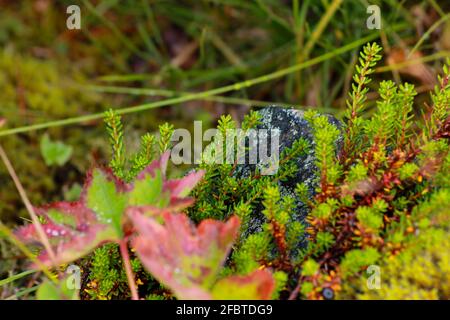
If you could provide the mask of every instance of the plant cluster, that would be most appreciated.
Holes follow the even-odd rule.
[[[407,293],[416,292],[417,297],[448,298],[450,283],[447,275],[448,255],[444,249],[448,246],[450,166],[449,142],[450,132],[450,73],[447,65],[431,98],[432,104],[422,113],[423,121],[414,121],[413,106],[416,93],[412,85],[384,81],[380,85],[376,111],[370,119],[364,118],[370,79],[377,61],[381,59],[380,48],[376,43],[365,46],[360,56],[342,130],[329,122],[327,117],[311,110],[304,114],[313,130],[314,145],[302,138],[280,154],[280,168],[274,176],[262,176],[257,167],[246,176],[236,174],[239,164],[219,164],[208,161],[208,152],[204,153],[199,168],[180,179],[168,179],[166,173],[173,126],[167,124],[161,125],[159,138],[149,134],[142,136],[140,149],[132,156],[126,156],[121,119],[111,111],[105,117],[113,155],[109,168],[95,168],[90,171],[79,200],[71,203],[63,202],[36,209],[42,220],[42,228],[50,240],[51,250],[43,250],[37,260],[41,265],[56,266],[82,258],[85,276],[82,297],[108,299],[116,297],[139,296],[151,299],[274,298],[330,299],[334,297],[371,298],[412,297]],[[278,182],[293,176],[297,171],[295,159],[312,148],[315,156],[317,187],[312,199],[305,184],[298,183],[295,195],[282,196]],[[382,290],[375,293],[366,289],[364,273],[370,265],[379,265],[387,275],[403,274],[388,279],[382,275]],[[18,230],[17,235],[30,242],[42,242],[37,225],[27,225]],[[293,216],[299,200],[311,207],[306,223],[298,222]],[[243,131],[256,127],[260,121],[258,112],[250,112],[241,124]],[[218,123],[218,136],[237,126],[230,116],[222,116]],[[263,223],[255,228],[254,215],[261,215]],[[122,255],[124,268],[117,262]],[[336,143],[342,134],[343,144]],[[127,293],[125,278],[131,290]],[[226,153],[227,144],[219,152]],[[214,148],[216,140],[209,147]]]
[[[225,223],[208,219],[195,228],[186,215],[179,212],[192,204],[193,199],[186,196],[203,176],[203,171],[192,172],[181,179],[166,179],[166,170],[170,153],[166,152],[173,129],[167,125],[162,125],[158,142],[160,157],[150,163],[154,139],[148,135],[143,135],[141,148],[131,159],[130,164],[125,159],[122,125],[119,117],[112,112],[108,112],[105,117],[111,141],[113,155],[109,168],[96,167],[89,171],[79,200],[72,202],[57,202],[34,210],[41,220],[39,224],[28,224],[18,229],[15,234],[21,241],[46,248],[36,257],[33,267],[57,267],[81,259],[98,247],[88,264],[90,281],[85,290],[88,295],[97,298],[111,298],[124,289],[122,267],[117,271],[117,246],[123,261],[123,267],[133,300],[139,298],[137,285],[144,283],[133,273],[142,271],[140,261],[150,274],[179,298],[186,299],[200,298],[205,299],[243,298],[266,299],[271,297],[275,284],[270,272],[259,270],[244,276],[219,277],[219,273],[237,235],[240,224],[239,217],[233,216]],[[65,284],[66,279],[62,278],[57,286],[45,281],[37,295],[48,298],[50,291],[60,298],[72,297]],[[129,243],[139,260],[130,258]],[[152,299],[157,294],[146,292]]]
[[[380,99],[375,113],[369,120],[362,117],[373,67],[380,58],[381,48],[375,44],[364,47],[347,105],[343,149],[334,158],[333,145],[329,140],[337,134],[336,129],[326,125],[324,117],[313,112],[307,112],[315,134],[317,164],[320,169],[320,185],[311,207],[309,232],[311,236],[298,287],[303,297],[322,298],[338,293],[349,296],[342,287],[347,289],[362,276],[366,279],[363,272],[369,265],[380,265],[385,274],[382,278],[392,286],[400,286],[397,281],[412,282],[403,289],[414,293],[421,280],[410,276],[414,271],[426,278],[429,272],[422,269],[425,263],[432,263],[432,257],[444,244],[436,242],[432,246],[427,238],[439,237],[441,242],[448,243],[448,232],[442,233],[442,229],[448,229],[449,147],[449,113],[450,99],[449,68],[445,65],[443,77],[439,77],[439,84],[431,94],[433,105],[423,112],[423,123],[413,122],[414,87],[409,84],[397,85],[390,81],[381,82],[379,91]],[[410,248],[415,251],[425,246],[424,255],[406,270],[402,269],[413,256]],[[446,279],[430,297],[441,298],[448,296]],[[383,297],[401,297],[401,293],[392,293],[385,286],[384,291],[376,291]],[[393,273],[402,274],[397,279],[388,276]],[[371,292],[363,285],[357,291]],[[367,297],[377,295],[368,293],[357,297]],[[437,274],[446,275],[445,267]],[[439,255],[438,260],[446,258]]]

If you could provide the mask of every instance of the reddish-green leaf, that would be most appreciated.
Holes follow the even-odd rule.
[[[184,214],[163,213],[164,225],[153,219],[145,216],[135,211],[131,217],[139,233],[132,243],[145,267],[162,283],[172,289],[177,297],[181,299],[211,299],[209,291],[215,282],[221,267],[231,248],[233,241],[237,234],[239,226],[239,219],[233,215],[227,222],[208,220],[202,221],[198,227],[194,226]]]
[[[60,202],[35,209],[37,215],[43,219],[42,226],[55,252],[56,261],[51,261],[46,251],[42,251],[38,258],[43,263],[47,265],[58,265],[78,259],[104,242],[119,240],[122,236],[120,225],[121,214],[124,209],[123,193],[125,186],[107,170],[95,169],[88,174],[84,189],[78,202]],[[16,233],[23,240],[30,243],[41,243],[34,224],[30,224],[18,229]]]
[[[134,231],[128,222],[128,216],[124,213],[129,211],[158,213],[168,211],[180,210],[190,205],[194,200],[184,197],[202,177],[203,172],[195,172],[179,180],[165,181],[165,172],[169,153],[165,153],[160,159],[153,162],[139,174],[135,180],[127,184],[118,178],[108,169],[95,168],[89,172],[79,200],[75,202],[59,202],[36,209],[36,213],[42,218],[42,225],[56,255],[56,261],[51,261],[45,249],[37,258],[46,265],[57,265],[70,262],[85,255],[105,242],[118,242],[128,237]],[[18,229],[16,234],[26,242],[40,245],[40,239],[33,224],[29,224]]]

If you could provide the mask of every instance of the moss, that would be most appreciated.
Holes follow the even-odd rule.
[[[416,228],[414,236],[404,243],[405,249],[396,255],[386,254],[380,265],[380,289],[370,289],[367,285],[366,275],[351,283],[346,284],[338,298],[375,299],[434,299],[449,300],[450,294],[450,219],[448,212],[450,205],[450,189],[442,189],[431,196],[429,200],[422,203],[413,210],[412,217]]]
[[[428,247],[424,250],[413,253],[407,251],[401,254],[401,256],[394,258],[391,262],[383,264],[381,268],[381,289],[377,290],[371,290],[365,289],[360,293],[356,294],[354,298],[361,299],[392,299],[399,300],[422,299],[428,300],[435,299],[448,300],[450,296],[450,248],[448,236],[443,242]]]
[[[2,116],[8,119],[7,126],[12,127],[19,125],[24,125],[31,121],[66,117],[81,114],[80,105],[87,111],[95,111],[95,105],[98,101],[98,96],[94,94],[79,94],[79,89],[74,86],[83,82],[83,76],[70,67],[59,67],[53,60],[41,60],[23,56],[12,50],[1,50],[0,55],[0,68],[2,72],[0,76],[0,85],[2,89]]]
[[[81,104],[87,111],[94,112],[97,108],[98,96],[85,93],[80,95],[79,90],[74,87],[73,82],[68,76],[63,76],[64,72],[53,62],[23,56],[13,51],[0,50],[0,86],[2,90],[2,107],[0,111],[0,117],[4,117],[7,121],[4,128],[12,128],[45,121],[51,119],[59,119],[79,114]],[[84,139],[101,134],[101,129],[96,129],[97,134],[78,128],[72,128],[68,130],[54,129],[48,131],[51,137],[56,136],[67,144],[77,147],[70,163],[62,168],[46,166],[42,157],[39,152],[40,132],[24,135],[16,135],[2,138],[2,145],[8,153],[23,184],[34,204],[42,204],[57,195],[62,196],[62,186],[58,183],[64,174],[66,184],[72,184],[82,176],[92,161],[88,156],[90,146],[83,143]],[[2,200],[0,204],[0,211],[3,221],[10,221],[14,216],[17,220],[24,211],[16,208],[22,208],[21,202],[13,184],[4,167],[0,165],[0,175],[1,183],[7,192],[2,193]],[[82,76],[76,72],[72,72],[71,77],[76,80],[83,81]],[[105,145],[103,140],[96,138],[100,143]]]

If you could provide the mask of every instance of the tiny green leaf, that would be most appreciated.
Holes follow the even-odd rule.
[[[42,138],[40,144],[41,153],[47,166],[57,165],[61,166],[65,164],[71,157],[73,152],[73,148],[64,144],[63,142],[59,141],[52,142],[47,133]]]

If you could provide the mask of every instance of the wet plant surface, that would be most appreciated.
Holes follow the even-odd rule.
[[[0,222],[0,299],[449,299],[450,291],[448,263],[450,190],[449,119],[450,6],[436,1],[379,1],[381,30],[369,28],[366,1],[189,1],[79,1],[80,29],[68,27],[77,11],[66,11],[73,1],[0,1]],[[232,162],[214,162],[210,150],[224,157],[231,148],[225,134],[238,128],[244,135],[262,129],[280,130],[277,170],[268,175],[261,164],[238,163],[238,150],[232,149]],[[175,164],[180,145],[179,128],[195,137],[195,121],[201,121],[202,130],[217,129],[214,135],[195,144],[202,152],[199,162]],[[246,141],[245,156],[262,145]]]

